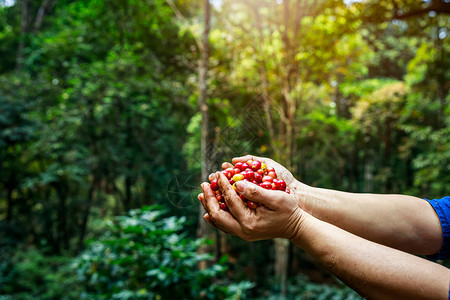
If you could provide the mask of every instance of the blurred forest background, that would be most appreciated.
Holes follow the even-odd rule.
[[[354,192],[403,193],[425,198],[439,198],[450,193],[450,79],[449,6],[448,1],[253,0],[0,0],[0,299],[281,299],[360,299],[356,294],[341,284],[300,250],[283,243],[270,241],[249,243],[221,234],[199,220],[198,185],[225,160],[247,153],[270,157],[287,166],[299,180],[310,185]]]

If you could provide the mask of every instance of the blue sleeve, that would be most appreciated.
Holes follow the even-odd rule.
[[[424,199],[429,202],[436,212],[439,218],[441,224],[443,235],[443,242],[441,250],[435,254],[429,256],[427,257],[433,260],[439,260],[446,259],[450,258],[450,196],[445,197],[440,199],[434,199],[432,200]],[[450,300],[450,293],[449,298]]]

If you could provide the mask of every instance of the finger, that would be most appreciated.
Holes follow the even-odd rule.
[[[234,234],[229,231],[218,225],[212,221],[208,213],[207,213],[202,217],[207,221],[208,221],[211,225],[217,229],[222,231],[228,234]]]
[[[270,209],[274,209],[278,207],[280,202],[285,201],[289,194],[282,192],[283,191],[269,190],[265,189],[255,184],[249,183],[244,181],[240,181],[236,183],[236,187],[239,193],[249,200],[263,205]]]
[[[215,173],[211,173],[210,175],[209,173],[208,179],[210,182],[215,179]]]
[[[221,210],[220,209],[220,208],[214,193],[211,189],[209,184],[205,182],[201,184],[201,187],[203,191],[203,199],[202,204],[207,212],[210,213]]]
[[[227,162],[224,162],[222,165],[223,170],[224,170],[228,168],[234,168],[234,167],[231,163]]]
[[[221,228],[217,228],[219,227],[213,222],[212,221],[210,218],[208,213],[206,213],[206,215],[205,213],[203,217],[207,222],[211,223],[209,224],[211,225],[217,229],[221,230],[219,229]]]
[[[295,178],[293,176],[285,167],[273,160],[269,158],[260,157],[252,155],[245,155],[247,156],[237,157],[232,159],[233,163],[235,164],[238,162],[246,162],[249,160],[257,160],[261,162],[266,164],[266,165],[274,168],[276,172],[278,177],[285,180],[287,184],[292,184],[295,182]]]
[[[241,222],[247,214],[248,207],[246,207],[244,203],[230,184],[228,179],[220,172],[215,173],[218,177],[218,183],[223,195],[224,195],[225,201],[231,213],[237,220]]]
[[[205,211],[207,211],[206,206],[205,198],[203,193],[200,193],[198,196],[198,198],[202,205]]]
[[[252,155],[244,155],[246,156],[236,157],[232,159],[232,163],[235,164],[238,162],[247,162],[249,160],[257,160],[261,162],[263,162],[267,164],[268,159],[266,158],[256,156]]]
[[[241,227],[237,220],[232,216],[229,212],[221,210],[218,203],[216,198],[208,183],[203,183],[201,186],[203,190],[204,201],[205,203],[205,208],[209,215],[212,222],[218,226],[223,230],[235,235],[242,236],[243,232]]]
[[[209,214],[207,213],[203,216],[206,221],[207,221],[214,227],[229,234],[231,233],[229,231],[214,223],[209,216]],[[206,209],[205,198],[203,193],[200,193],[198,196],[198,198],[202,204],[206,211]]]

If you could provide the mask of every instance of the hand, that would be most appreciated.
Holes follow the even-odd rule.
[[[293,197],[301,208],[305,209],[306,199],[305,200],[306,191],[310,189],[310,187],[296,180],[290,171],[280,164],[273,160],[268,158],[260,157],[252,155],[248,155],[240,157],[233,158],[231,163],[235,164],[238,162],[246,162],[249,160],[257,160],[265,164],[269,167],[273,167],[275,170],[279,179],[283,179],[290,190]],[[234,166],[227,162],[226,162],[222,164],[222,168],[225,169]],[[209,177],[210,182],[214,178],[210,177],[215,175],[213,172]]]
[[[291,239],[297,234],[301,226],[304,214],[298,205],[296,199],[291,195],[281,191],[271,190],[266,190],[254,184],[243,181],[236,182],[236,186],[239,192],[247,199],[261,205],[254,210],[249,209],[236,193],[226,177],[222,173],[216,172],[215,177],[224,196],[229,212],[221,210],[215,197],[208,183],[202,183],[203,193],[198,197],[207,212],[204,217],[209,222],[215,227],[227,233],[235,235],[247,241],[252,241],[275,238],[284,238]]]

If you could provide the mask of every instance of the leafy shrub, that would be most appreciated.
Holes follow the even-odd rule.
[[[226,259],[203,270],[199,270],[197,266],[200,262],[212,260],[212,256],[208,254],[197,254],[197,248],[206,241],[190,239],[182,230],[186,222],[185,217],[164,217],[165,212],[158,207],[153,206],[129,211],[129,216],[121,216],[108,223],[103,237],[97,241],[91,241],[88,248],[77,261],[77,268],[79,279],[84,283],[85,291],[81,298],[90,299],[200,299],[245,298],[245,290],[251,288],[252,284],[248,282],[242,282],[238,284],[231,284],[220,277],[226,269],[223,263]]]
[[[73,258],[61,256],[45,256],[36,249],[28,249],[27,251],[17,250],[9,259],[5,259],[0,262],[0,299],[5,300],[10,299],[77,299],[82,291],[71,263]]]
[[[298,276],[289,280],[287,288],[287,297],[284,299],[321,300],[360,300],[364,299],[354,291],[338,280],[337,285],[312,283],[306,276]],[[280,296],[280,285],[272,285],[269,297],[261,297],[260,299],[270,299],[268,300],[282,299]]]

